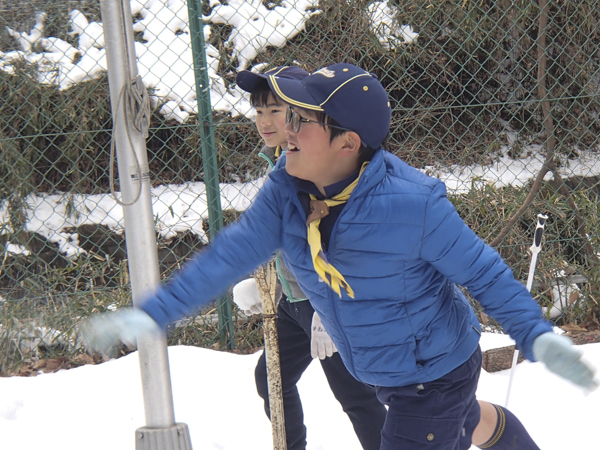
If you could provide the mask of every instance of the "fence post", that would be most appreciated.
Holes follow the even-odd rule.
[[[201,139],[202,158],[209,216],[209,233],[212,240],[223,227],[223,218],[221,206],[213,122],[210,95],[210,84],[208,75],[203,26],[201,4],[200,0],[187,0],[193,59],[196,94],[199,112],[198,117]],[[218,307],[219,327],[221,342],[230,350],[234,348],[234,336],[231,306],[231,302],[228,295],[217,300]]]
[[[129,98],[124,96],[130,89],[138,74],[134,47],[130,5],[129,0],[101,0],[101,11],[104,28],[115,144],[117,149],[119,178],[124,217],[127,252],[133,303],[135,304],[160,283],[156,239],[150,192],[149,173],[144,134],[133,126],[131,118],[127,117],[125,105]],[[135,431],[136,449],[177,450],[192,449],[187,424],[175,424],[172,393],[166,342],[166,335],[142,340],[138,343],[146,426]],[[143,86],[136,87],[146,90]]]

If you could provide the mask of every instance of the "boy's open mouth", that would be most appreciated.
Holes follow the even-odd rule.
[[[300,149],[294,146],[290,146],[287,151],[288,152],[298,152]]]

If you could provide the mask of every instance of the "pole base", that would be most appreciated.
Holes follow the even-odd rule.
[[[137,429],[135,433],[136,450],[192,450],[191,440],[187,424],[183,423],[177,423],[173,426],[164,428],[156,428],[142,427]]]

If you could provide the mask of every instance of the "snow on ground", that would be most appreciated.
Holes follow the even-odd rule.
[[[138,356],[138,352],[95,366],[90,365],[31,378],[0,378],[0,448],[10,450],[81,450],[129,450],[134,448],[135,429],[145,426]],[[176,420],[189,426],[193,448],[197,450],[264,450],[272,448],[270,424],[263,412],[262,403],[255,390],[253,373],[259,354],[240,355],[186,346],[169,347],[169,354]],[[542,364],[525,362],[517,366],[510,399],[510,409],[517,414],[542,450],[587,450],[598,447],[596,435],[600,389],[586,396],[578,389],[548,372]],[[349,421],[334,398],[318,362],[313,362],[300,380],[299,387],[303,402],[308,433],[308,450],[361,450]],[[491,374],[483,371],[478,391],[479,398],[501,404],[505,401],[509,370]],[[482,350],[512,344],[506,335],[483,333]],[[589,361],[600,368],[600,344],[589,344],[580,347]]]

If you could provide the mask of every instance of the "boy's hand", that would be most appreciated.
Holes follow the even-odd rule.
[[[555,334],[552,332],[546,332],[535,338],[532,349],[535,358],[545,364],[549,370],[579,386],[591,392],[598,387],[598,382],[594,379],[595,371],[589,364],[581,360],[582,352],[574,346],[569,338]]]
[[[249,278],[236,284],[233,289],[233,300],[236,304],[247,316],[251,316],[255,314],[262,314],[262,303],[255,280],[254,278]]]
[[[100,314],[93,316],[84,323],[81,329],[83,342],[86,347],[95,351],[109,355],[114,352],[115,346],[121,342],[129,346],[136,346],[139,338],[161,333],[161,329],[158,325],[147,313],[142,310],[134,308],[130,308],[114,312]]]
[[[322,360],[333,355],[333,353],[337,352],[337,348],[323,327],[321,320],[316,311],[313,316],[311,328],[312,329],[311,338],[311,356],[314,358],[318,358]]]

